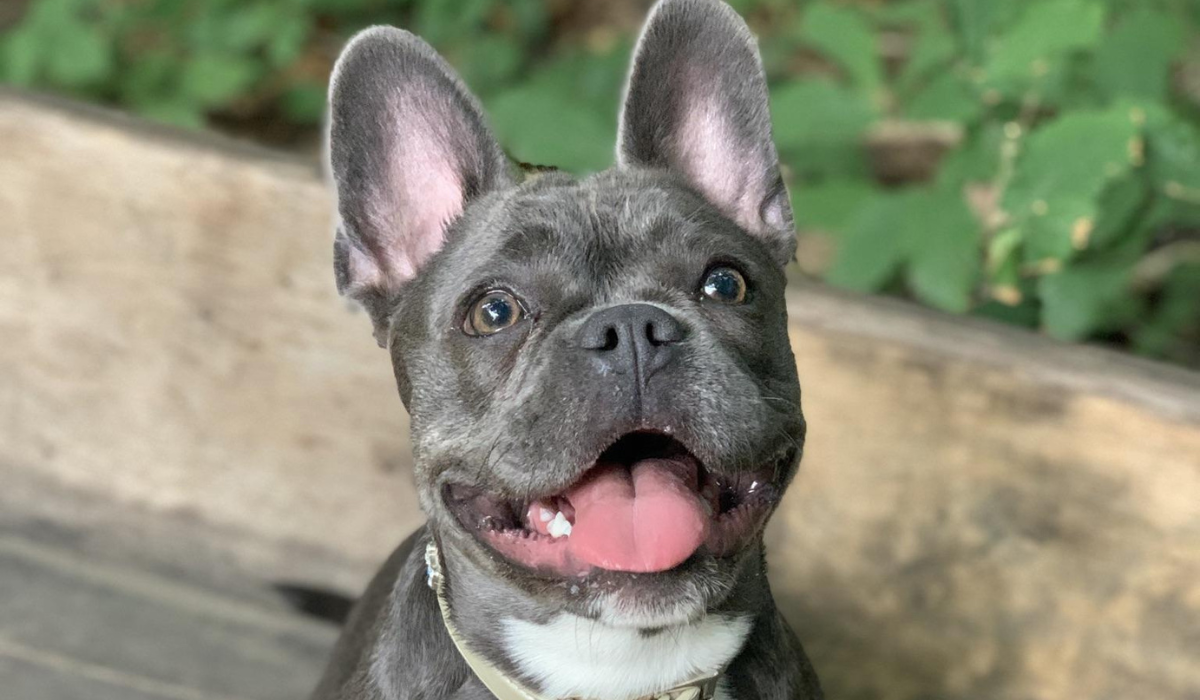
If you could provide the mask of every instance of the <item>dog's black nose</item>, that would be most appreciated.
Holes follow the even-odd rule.
[[[576,338],[578,347],[592,353],[601,371],[621,374],[634,372],[641,384],[666,364],[674,353],[674,347],[686,339],[686,329],[682,323],[668,312],[654,305],[643,303],[633,303],[609,307],[593,313],[579,329]]]

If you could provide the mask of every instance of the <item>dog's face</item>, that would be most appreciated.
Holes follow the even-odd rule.
[[[744,566],[761,556],[761,531],[798,464],[804,437],[798,382],[787,337],[783,266],[794,251],[791,215],[770,135],[765,83],[753,41],[739,17],[717,0],[666,0],[655,9],[639,44],[623,110],[616,168],[580,180],[555,172],[517,183],[477,104],[444,62],[422,40],[396,29],[372,29],[355,38],[338,63],[333,86],[330,143],[341,221],[334,254],[339,287],[368,308],[380,343],[389,347],[402,398],[410,411],[420,499],[448,559],[462,558],[551,606],[616,624],[655,627],[696,617],[728,597]]]

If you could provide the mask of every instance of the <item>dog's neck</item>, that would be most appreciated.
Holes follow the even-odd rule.
[[[753,601],[763,578],[759,558],[753,557],[741,582],[722,607],[695,619],[655,627],[617,626],[564,611],[548,610],[525,593],[500,584],[464,559],[455,558],[446,592],[450,610],[448,627],[490,667],[542,698],[570,698],[602,698],[606,700],[639,700],[699,679],[718,675],[740,654],[753,625]],[[718,680],[716,700],[729,698]]]

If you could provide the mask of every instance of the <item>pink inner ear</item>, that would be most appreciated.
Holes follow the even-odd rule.
[[[696,81],[697,89],[691,92],[692,98],[684,105],[674,147],[677,160],[674,164],[702,194],[737,223],[752,232],[761,232],[764,226],[758,210],[766,196],[755,160],[758,154],[743,152],[713,86],[702,86]]]
[[[437,103],[438,97],[411,88],[392,99],[388,112],[394,123],[388,152],[386,177],[369,196],[369,217],[379,236],[371,245],[382,279],[371,280],[369,276],[361,281],[365,284],[384,282],[393,287],[412,278],[425,261],[443,246],[446,225],[463,212],[464,189],[460,171],[464,165],[450,146],[451,133],[464,134],[472,133],[455,110]],[[431,119],[431,113],[444,119],[439,123]]]

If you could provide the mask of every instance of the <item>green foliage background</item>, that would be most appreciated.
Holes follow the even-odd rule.
[[[1146,355],[1200,367],[1200,3],[1193,0],[811,0],[735,0],[759,35],[771,86],[777,140],[789,175],[798,222],[804,234],[830,243],[833,255],[811,267],[833,284],[856,290],[904,295],[945,311],[983,315],[1042,330],[1061,339],[1112,342]],[[618,103],[634,27],[600,21],[568,27],[573,3],[553,0],[31,0],[19,22],[0,34],[0,79],[8,83],[63,92],[127,108],[157,120],[190,127],[255,125],[259,134],[292,139],[314,134],[322,116],[329,65],[347,35],[372,23],[401,25],[427,38],[455,64],[486,105],[503,142],[518,159],[587,172],[610,164]],[[889,167],[888,153],[907,148],[927,167]]]

